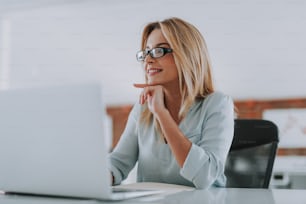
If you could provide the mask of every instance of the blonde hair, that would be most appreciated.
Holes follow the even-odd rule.
[[[152,31],[156,29],[160,29],[173,51],[174,60],[178,71],[179,79],[180,93],[182,97],[182,100],[179,113],[179,117],[183,119],[191,106],[197,98],[204,98],[210,93],[214,92],[214,87],[211,72],[211,64],[205,40],[197,28],[191,24],[181,19],[173,17],[174,18],[169,18],[162,21],[152,22],[148,24],[144,27],[142,35],[141,47],[142,51],[146,48],[147,40]],[[153,118],[153,114],[145,106],[141,119],[147,124],[149,124]],[[160,132],[160,127],[156,120],[154,120],[156,127]],[[146,83],[148,80],[146,76]]]

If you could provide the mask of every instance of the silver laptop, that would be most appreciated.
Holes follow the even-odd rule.
[[[112,192],[110,173],[108,169],[109,163],[107,159],[107,148],[105,144],[104,123],[105,112],[100,83],[95,83],[64,85],[51,87],[9,90],[0,92],[0,190],[9,193],[33,194],[53,196],[75,197],[108,200],[119,200],[158,193],[157,191],[147,191],[143,190],[130,192]]]

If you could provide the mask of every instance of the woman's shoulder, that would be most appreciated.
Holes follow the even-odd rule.
[[[208,100],[222,100],[226,99],[228,100],[230,99],[231,101],[231,97],[228,95],[220,91],[215,91],[211,93],[205,98]]]
[[[228,95],[224,93],[219,91],[214,91],[216,92],[211,93],[208,95],[203,99],[202,100],[202,106],[209,107],[207,106],[212,107],[229,106],[233,106],[233,102],[232,98]]]

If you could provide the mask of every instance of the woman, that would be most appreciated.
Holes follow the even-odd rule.
[[[234,120],[234,110],[231,98],[219,92],[214,91],[211,73],[211,66],[205,41],[199,31],[192,25],[178,18],[170,18],[163,21],[150,23],[143,30],[141,46],[141,51],[137,52],[137,60],[141,62],[145,73],[146,84],[135,84],[134,86],[142,89],[140,96],[139,103],[135,104],[129,116],[127,124],[119,142],[110,155],[111,165],[111,171],[113,175],[113,184],[119,184],[127,177],[130,171],[138,160],[137,182],[160,182],[192,186],[200,189],[212,186],[224,186],[226,181],[224,174],[224,166],[233,136]]]

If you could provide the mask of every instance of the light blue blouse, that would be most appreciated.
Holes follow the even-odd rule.
[[[182,168],[180,168],[168,145],[161,140],[154,127],[153,121],[148,127],[139,122],[142,109],[141,105],[135,104],[129,116],[127,124],[119,142],[110,155],[111,167],[110,167],[115,179],[115,184],[120,184],[128,175],[138,160],[137,179],[138,182],[159,182],[183,185],[192,186],[198,188],[207,188],[211,186],[225,186],[226,178],[224,174],[224,168],[227,155],[232,141],[234,128],[234,113],[233,102],[230,97],[219,92],[214,92],[208,96],[203,100],[197,100],[192,106],[186,116],[179,125],[180,129],[187,138],[193,143]]]

